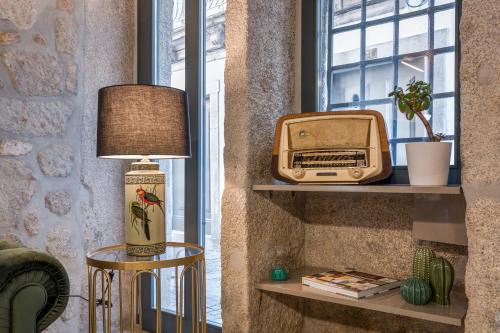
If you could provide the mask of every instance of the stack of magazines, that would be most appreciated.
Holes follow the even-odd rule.
[[[400,287],[401,281],[389,278],[361,272],[353,270],[343,272],[332,270],[327,272],[303,276],[302,279],[302,284],[306,285],[313,288],[346,296],[358,299],[367,297]]]

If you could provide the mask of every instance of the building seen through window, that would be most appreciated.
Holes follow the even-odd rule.
[[[396,85],[404,86],[413,78],[432,83],[434,101],[427,115],[436,133],[446,133],[446,141],[454,142],[456,114],[455,103],[458,93],[455,88],[456,62],[455,44],[456,36],[455,30],[456,22],[455,1],[445,0],[324,0],[322,7],[323,32],[320,43],[322,59],[320,95],[321,110],[338,110],[358,108],[374,109],[382,113],[386,122],[394,165],[406,165],[406,158],[404,152],[404,143],[423,140],[426,136],[424,127],[417,121],[408,121],[395,107],[387,95]],[[452,155],[451,165],[456,158]]]
[[[205,200],[204,241],[206,253],[207,281],[207,323],[218,326],[222,326],[220,299],[221,295],[220,240],[221,198],[224,185],[223,169],[224,125],[224,77],[225,55],[225,18],[226,0],[206,0],[205,73],[204,141],[205,145],[203,166],[205,191],[202,196]],[[159,84],[185,89],[185,77],[186,73],[185,62],[185,0],[158,0],[158,76]],[[185,160],[162,160],[161,167],[167,174],[167,241],[184,242],[185,223],[184,219],[185,177]],[[171,270],[162,275],[162,310],[175,312],[175,271]]]

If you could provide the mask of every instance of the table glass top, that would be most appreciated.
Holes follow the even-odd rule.
[[[110,247],[100,249],[90,252],[86,257],[103,262],[113,262],[117,263],[130,262],[130,263],[137,262],[157,262],[178,259],[186,259],[203,253],[202,249],[189,244],[181,243],[167,243],[166,249],[165,253],[151,257],[145,257],[131,256],[127,254],[126,247],[125,245],[110,246]]]

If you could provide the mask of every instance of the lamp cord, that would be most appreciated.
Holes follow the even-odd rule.
[[[104,300],[102,299],[104,298],[100,298],[96,299],[96,306],[100,306],[102,305],[106,306],[109,304],[110,304],[111,307],[113,307],[113,303],[108,303],[110,301]],[[68,295],[63,295],[61,296],[66,296],[72,298],[79,298],[87,302],[89,302],[89,299],[86,298],[81,295],[75,294],[72,294]],[[113,270],[112,270],[108,273],[110,277],[110,283],[112,283],[115,274]],[[106,285],[104,292],[105,293],[107,292],[109,285]]]

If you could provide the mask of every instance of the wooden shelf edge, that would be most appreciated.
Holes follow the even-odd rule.
[[[302,285],[299,278],[293,278],[285,282],[267,281],[258,283],[254,286],[259,290],[326,302],[392,314],[423,320],[456,326],[462,326],[467,309],[467,303],[465,295],[455,292],[451,294],[452,304],[448,306],[442,306],[432,303],[422,306],[411,305],[405,302],[399,295],[399,289],[390,291],[364,299],[355,299],[331,293],[326,293],[310,287]]]
[[[389,193],[412,194],[436,194],[457,195],[461,194],[461,185],[433,186],[422,186],[400,185],[328,185],[306,184],[291,185],[289,184],[256,184],[251,187],[255,191],[278,191],[301,192],[334,192],[357,193]]]

